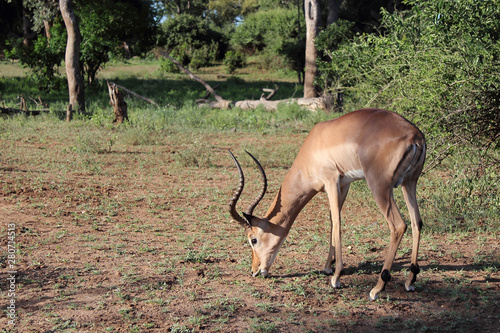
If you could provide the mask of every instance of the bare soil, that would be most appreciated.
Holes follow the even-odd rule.
[[[319,273],[326,258],[329,229],[326,198],[323,194],[315,198],[298,218],[267,279],[250,277],[250,250],[242,230],[227,215],[227,203],[237,184],[236,172],[225,150],[229,147],[239,154],[248,146],[274,145],[285,138],[231,134],[223,139],[215,135],[202,138],[205,151],[182,156],[192,144],[176,143],[172,137],[154,146],[116,144],[108,149],[82,152],[75,143],[33,138],[14,142],[3,140],[0,164],[1,305],[0,330],[24,332],[187,332],[192,331],[259,332],[387,332],[441,331],[450,332],[499,332],[499,233],[428,233],[424,235],[420,253],[421,272],[414,293],[403,291],[411,250],[410,236],[405,236],[387,288],[376,302],[368,302],[368,293],[375,284],[388,242],[387,226],[367,196],[350,194],[343,213],[344,261],[346,266],[341,289],[331,289],[328,276]],[[285,174],[287,166],[262,160],[267,169],[271,192],[258,209],[260,214],[266,209]],[[15,325],[9,325],[7,314],[10,269],[16,271]],[[258,186],[258,177],[249,160],[243,164],[250,181],[242,203],[250,201]],[[16,263],[10,268],[7,249],[9,224],[15,225]],[[286,136],[287,142],[301,144],[304,134]]]

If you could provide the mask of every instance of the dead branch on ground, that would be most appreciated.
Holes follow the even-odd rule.
[[[290,104],[295,103],[309,110],[314,111],[321,110],[326,111],[330,111],[334,103],[332,96],[324,96],[316,98],[292,98],[283,100],[271,101],[270,100],[276,93],[279,88],[276,84],[276,89],[270,89],[264,88],[263,91],[270,94],[266,97],[262,94],[260,100],[247,100],[232,102],[224,99],[216,93],[214,89],[205,81],[192,73],[180,64],[177,60],[170,56],[168,52],[160,50],[160,54],[170,60],[180,69],[192,79],[203,85],[210,94],[214,97],[216,101],[212,101],[208,100],[208,95],[201,99],[196,100],[199,106],[208,106],[212,108],[228,109],[232,106],[235,106],[245,110],[254,109],[262,105],[267,110],[276,110],[279,103],[286,103]]]

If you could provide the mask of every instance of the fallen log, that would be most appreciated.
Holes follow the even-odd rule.
[[[14,108],[6,107],[0,107],[0,114],[12,115],[17,114],[24,113],[25,115],[32,116],[38,115],[43,112],[50,112],[50,110],[49,109],[29,110],[26,111],[26,110]]]
[[[271,101],[261,99],[259,100],[245,100],[233,102],[232,105],[243,110],[252,110],[262,106],[266,111],[273,111],[277,110],[279,104],[283,103],[286,104],[291,104],[295,103],[304,108],[311,111],[316,111],[320,110],[326,112],[331,112],[333,104],[333,98],[330,96],[323,96],[316,98],[293,98],[281,100]],[[221,108],[219,103],[216,101],[212,101],[204,99],[200,99],[196,101],[199,106],[206,106],[212,108]]]
[[[216,93],[214,89],[206,82],[182,66],[177,60],[170,56],[168,52],[160,50],[160,54],[172,61],[175,65],[192,79],[202,84],[206,89],[215,99],[215,101],[211,101],[206,98],[209,96],[205,96],[205,98],[196,100],[199,106],[207,106],[212,108],[227,109],[231,108],[233,106],[238,107],[244,110],[250,110],[262,106],[267,110],[276,110],[279,103],[288,103],[286,104],[296,103],[302,107],[312,111],[322,110],[327,112],[331,111],[334,104],[334,101],[332,97],[328,95],[316,98],[293,98],[282,100],[272,101],[268,100],[273,97],[279,88],[276,84],[276,89],[261,89],[265,92],[271,93],[266,97],[262,94],[260,100],[246,100],[233,102],[224,99]]]
[[[300,106],[311,111],[316,111],[320,110],[325,111],[330,111],[332,107],[332,102],[333,102],[331,97],[320,97],[316,98],[293,98],[282,100],[271,101],[263,99],[257,100],[247,100],[239,101],[235,102],[235,107],[238,107],[244,110],[250,110],[262,106],[265,110],[272,111],[276,110],[279,104],[283,103],[287,104],[291,104],[296,103]]]

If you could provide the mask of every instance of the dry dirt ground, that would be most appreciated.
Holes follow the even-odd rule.
[[[349,195],[343,214],[343,239],[345,270],[341,290],[329,288],[329,277],[318,273],[326,258],[329,228],[326,198],[323,194],[314,199],[299,217],[272,267],[270,278],[251,278],[250,273],[250,250],[240,226],[230,221],[226,206],[238,182],[236,171],[225,149],[230,148],[241,157],[249,183],[242,205],[248,204],[258,189],[258,176],[249,159],[243,159],[243,148],[258,150],[270,180],[269,193],[257,210],[259,215],[265,211],[285,174],[287,165],[271,158],[274,146],[286,140],[292,148],[283,159],[289,160],[304,138],[302,133],[277,137],[248,134],[202,135],[194,139],[180,140],[167,135],[155,145],[134,145],[108,141],[114,135],[99,129],[90,134],[75,126],[67,134],[75,132],[86,140],[66,140],[36,133],[23,139],[0,139],[2,146],[0,165],[1,309],[0,330],[24,332],[180,332],[203,331],[241,332],[392,332],[436,331],[493,332],[499,329],[499,233],[424,233],[420,255],[421,272],[413,294],[404,291],[411,245],[409,235],[404,238],[387,288],[376,302],[368,302],[368,292],[375,284],[388,241],[387,227],[367,192]],[[10,325],[8,317],[10,270],[15,270],[15,325]],[[9,240],[15,240],[15,264],[10,268],[7,245]],[[8,229],[15,229],[15,238],[9,238]],[[419,194],[426,197],[424,188]]]

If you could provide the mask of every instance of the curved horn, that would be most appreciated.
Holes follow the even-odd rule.
[[[240,180],[239,181],[239,185],[238,189],[234,193],[233,197],[229,204],[229,211],[232,218],[246,228],[251,227],[248,221],[236,212],[236,204],[243,190],[244,186],[244,175],[241,167],[239,163],[235,157],[230,150],[228,150],[238,170]]]
[[[264,196],[267,190],[267,178],[264,170],[262,166],[258,160],[251,154],[247,151],[245,151],[255,162],[257,165],[261,174],[263,182],[263,184],[261,192],[256,198],[249,206],[246,211],[245,214],[250,215],[252,215],[255,208]]]

